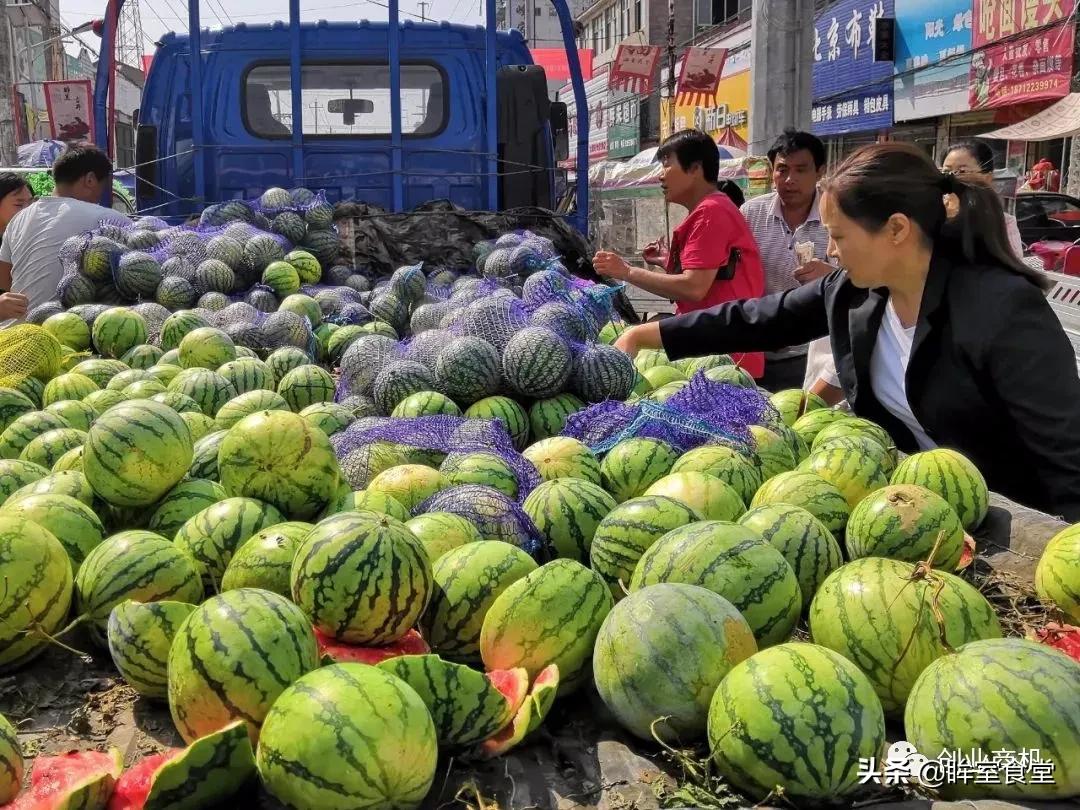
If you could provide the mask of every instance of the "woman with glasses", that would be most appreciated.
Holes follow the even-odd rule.
[[[942,165],[942,170],[971,182],[978,182],[992,187],[994,166],[994,154],[991,148],[983,141],[973,139],[956,143],[949,148]],[[1006,211],[1005,216],[1006,231],[1010,247],[1018,258],[1023,258],[1024,248],[1015,216]]]

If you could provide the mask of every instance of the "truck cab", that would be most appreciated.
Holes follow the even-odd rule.
[[[446,199],[467,210],[503,210],[527,205],[553,209],[558,205],[556,167],[568,154],[566,106],[548,100],[544,70],[534,63],[522,35],[516,31],[495,33],[493,65],[489,32],[478,26],[403,22],[395,39],[389,22],[246,24],[201,33],[196,45],[188,35],[168,34],[159,44],[145,86],[137,133],[136,207],[159,216],[184,218],[217,201],[257,197],[265,188],[303,186],[324,191],[331,202],[352,198],[390,210],[407,211],[429,200]],[[488,102],[491,68],[495,68],[497,159],[489,161]],[[200,76],[193,76],[192,49],[201,52]],[[393,118],[398,105],[400,125],[396,161]],[[389,40],[397,39],[396,61],[388,52]],[[201,85],[197,111],[193,111],[194,88]],[[497,173],[497,185],[490,183],[492,165]],[[396,82],[392,66],[400,65]]]

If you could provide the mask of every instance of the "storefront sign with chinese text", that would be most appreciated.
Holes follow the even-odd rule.
[[[44,81],[44,87],[52,139],[67,141],[86,140],[93,138],[91,104],[91,82],[87,80],[70,80],[66,81]]]
[[[973,19],[972,0],[896,0],[896,78],[894,87],[895,119],[899,121],[944,115],[968,110],[968,95]]]

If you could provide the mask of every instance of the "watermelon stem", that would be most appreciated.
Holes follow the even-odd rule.
[[[63,635],[83,621],[87,617],[81,616],[76,619],[66,627],[54,634],[48,633],[39,622],[35,620],[26,632],[29,633],[36,633],[50,643],[78,657],[88,664],[92,662],[92,658],[88,653],[79,650],[59,640],[59,636]]]
[[[85,622],[90,618],[89,614],[82,614],[74,619],[66,626],[48,638],[53,642],[62,645],[58,640],[58,638],[67,634]],[[80,655],[85,655],[85,653],[80,653]]]

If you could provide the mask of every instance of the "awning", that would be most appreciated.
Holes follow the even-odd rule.
[[[1071,93],[1044,110],[1019,123],[981,135],[982,138],[1016,141],[1042,141],[1072,137],[1080,134],[1080,93]]]

